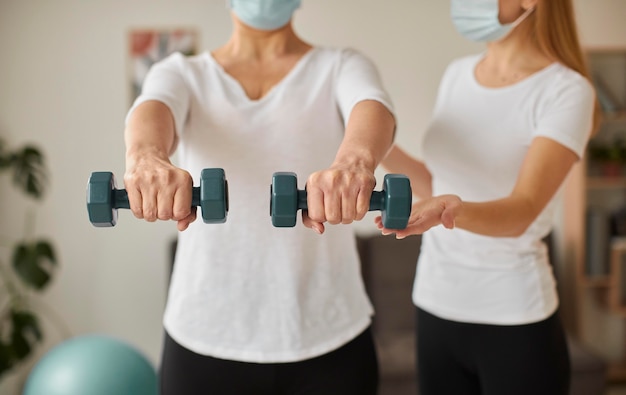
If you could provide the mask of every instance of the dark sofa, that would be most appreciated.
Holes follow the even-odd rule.
[[[376,341],[381,373],[381,386],[379,395],[417,395],[415,372],[416,367],[414,330],[415,326],[415,309],[411,300],[411,294],[417,259],[420,248],[421,237],[413,236],[399,241],[392,236],[371,235],[357,237],[357,245],[362,262],[362,270],[366,288],[376,311],[373,323],[373,329]],[[570,395],[601,395],[605,394],[607,363],[570,337],[569,343],[572,365],[572,382]]]

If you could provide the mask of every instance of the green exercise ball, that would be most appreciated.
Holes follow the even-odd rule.
[[[34,367],[27,379],[23,395],[158,395],[158,381],[155,369],[142,353],[128,344],[112,337],[99,335],[86,335],[70,339],[58,345],[45,354],[42,358]]]

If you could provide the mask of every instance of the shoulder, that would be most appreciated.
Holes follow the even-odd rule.
[[[359,81],[370,80],[379,78],[379,71],[374,61],[362,52],[356,49],[349,47],[338,48],[328,47],[316,47],[313,57],[309,63],[309,67],[313,69],[312,71],[318,75],[333,76],[335,81]]]
[[[339,65],[346,63],[362,63],[373,64],[372,60],[362,52],[356,49],[349,47],[315,47],[315,56],[320,59]]]
[[[584,154],[585,146],[589,138],[589,134],[593,127],[593,123],[595,107],[595,91],[591,82],[583,75],[561,64],[554,63],[541,72],[540,78],[536,78],[529,87],[538,97],[535,107],[535,128],[534,135],[538,136],[542,135],[553,139],[573,151],[581,158]]]
[[[473,75],[473,71],[477,64],[483,56],[482,54],[475,54],[457,58],[448,63],[443,72],[440,81],[440,91],[443,92],[454,87],[460,86],[457,84],[464,84]]]
[[[466,70],[475,68],[475,67],[482,57],[482,54],[474,54],[454,59],[450,62],[446,68],[444,74],[455,74],[465,72]]]
[[[565,108],[580,108],[593,107],[593,103],[595,99],[595,90],[590,80],[574,70],[559,63],[553,63],[542,73],[541,77],[534,80],[535,88],[538,95],[541,106],[547,111],[556,107]]]
[[[452,91],[458,89],[465,89],[468,82],[473,74],[473,70],[483,55],[481,54],[476,54],[457,58],[448,63],[443,72],[439,84],[439,95],[442,96],[453,94]]]
[[[566,92],[574,95],[574,93],[593,96],[594,89],[592,84],[589,79],[572,69],[559,63],[553,63],[548,71],[547,69],[546,77],[550,82],[549,89],[557,95],[560,95]]]
[[[210,60],[210,58],[206,53],[202,53],[197,55],[185,55],[179,52],[175,52],[158,61],[153,65],[156,67],[163,68],[176,69],[181,71],[191,69],[198,67],[205,67]]]

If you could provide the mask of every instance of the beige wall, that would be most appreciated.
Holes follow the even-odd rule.
[[[119,225],[111,229],[95,229],[88,223],[85,206],[85,188],[89,173],[98,170],[114,171],[120,181],[124,170],[123,121],[128,106],[129,86],[127,81],[126,34],[132,27],[197,27],[201,33],[201,48],[211,50],[227,39],[230,29],[230,20],[223,0],[0,0],[0,133],[13,146],[32,141],[40,145],[48,155],[52,178],[51,190],[43,204],[37,207],[37,232],[52,238],[59,251],[61,267],[53,285],[45,294],[45,301],[56,310],[73,333],[102,332],[119,336],[135,344],[157,363],[161,338],[161,316],[166,293],[166,269],[168,261],[168,243],[177,233],[172,223],[149,224],[134,220],[128,212],[121,212]],[[438,81],[446,64],[454,57],[480,50],[481,46],[464,41],[453,29],[448,17],[448,2],[427,0],[305,0],[295,19],[296,30],[305,38],[320,45],[353,46],[368,54],[377,63],[395,104],[399,121],[398,142],[411,152],[419,154],[419,141],[432,109]],[[578,0],[580,25],[585,43],[606,46],[626,45],[626,2],[619,0]],[[9,239],[23,231],[23,209],[36,207],[5,187],[9,181],[3,178],[0,193],[0,237]],[[369,219],[357,228],[362,232],[374,231]],[[60,339],[61,333],[50,330],[50,342]]]

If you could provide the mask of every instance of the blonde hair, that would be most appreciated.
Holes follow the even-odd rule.
[[[528,18],[526,25],[535,46],[548,57],[557,61],[584,76],[593,84],[587,62],[580,43],[572,0],[539,0],[534,11]],[[598,100],[596,100],[591,135],[597,134],[602,118],[602,112]]]

